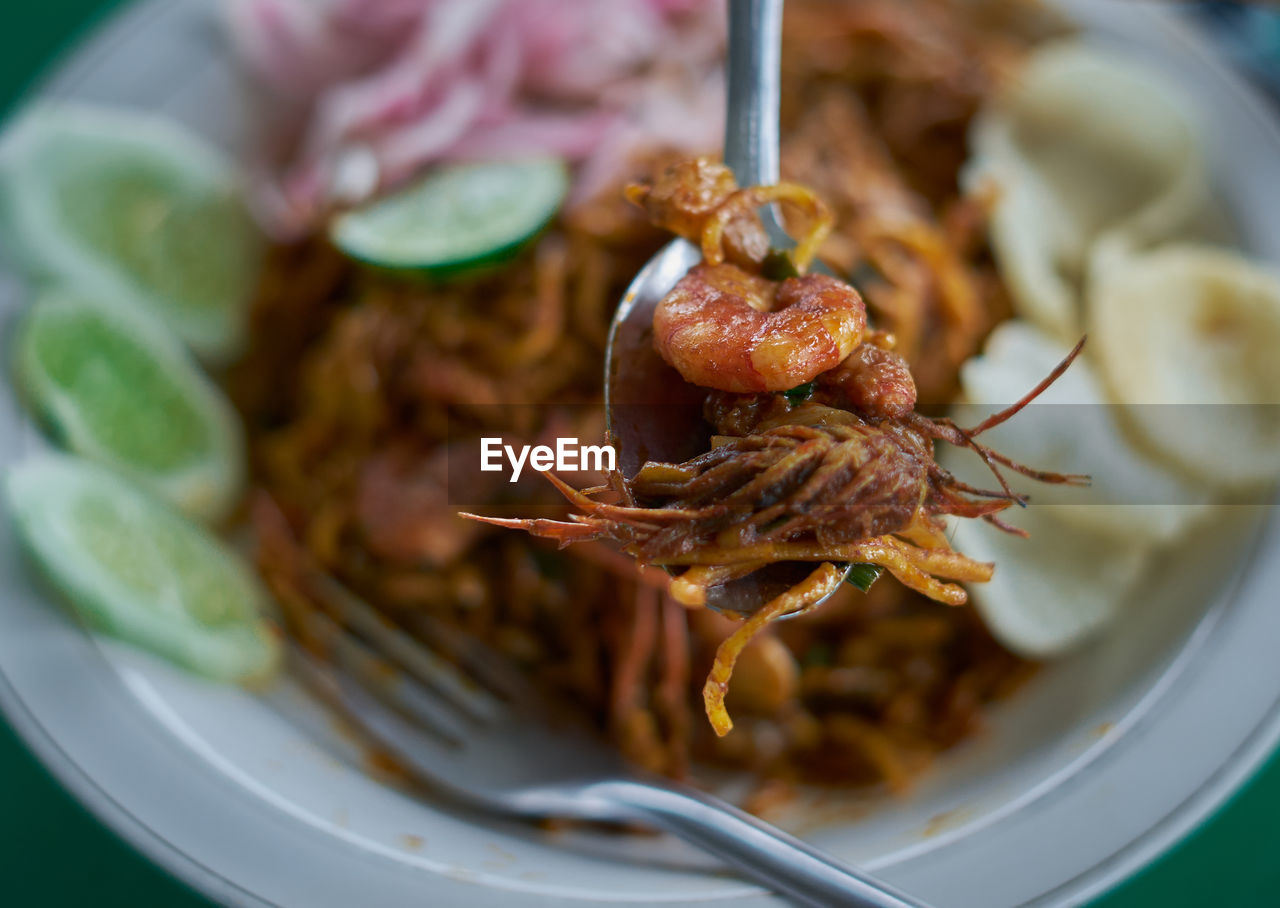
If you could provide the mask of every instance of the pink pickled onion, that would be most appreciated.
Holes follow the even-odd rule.
[[[335,205],[350,204],[405,181],[431,162],[553,153],[581,165],[571,202],[598,192],[638,149],[665,146],[705,152],[718,144],[723,100],[719,71],[723,40],[723,0],[224,0],[231,37],[246,66],[279,100],[305,109],[306,123],[291,160],[278,167],[262,166],[255,182],[254,210],[267,228],[280,237],[315,228]]]

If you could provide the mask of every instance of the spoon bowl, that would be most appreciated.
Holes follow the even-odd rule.
[[[657,306],[687,271],[701,260],[701,253],[693,244],[678,238],[664,246],[636,275],[616,311],[610,328],[605,359],[605,404],[608,430],[615,441],[619,452],[619,468],[625,477],[632,478],[646,461],[681,463],[708,449],[711,433],[701,414],[705,390],[686,383],[679,373],[659,356],[653,345],[653,315]]]
[[[676,239],[659,251],[634,278],[615,313],[608,340],[605,365],[605,401],[607,425],[619,452],[619,470],[631,479],[646,461],[680,463],[708,450],[712,433],[702,414],[706,390],[690,385],[654,350],[652,324],[657,305],[701,258],[700,249],[683,239]],[[741,186],[777,183],[779,176],[779,113],[782,0],[735,0],[729,4],[725,160]],[[803,579],[815,566],[801,563],[780,563],[758,570],[745,578],[708,589],[706,607],[728,614],[749,615]],[[795,245],[780,224],[772,205],[760,210],[761,221],[774,246],[785,249]],[[847,579],[852,565],[839,564]]]

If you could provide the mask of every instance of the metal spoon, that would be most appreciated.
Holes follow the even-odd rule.
[[[706,390],[691,386],[653,350],[652,321],[655,307],[701,257],[699,249],[682,239],[675,239],[654,256],[634,278],[616,312],[610,331],[605,368],[605,403],[609,430],[617,440],[621,472],[631,478],[646,461],[682,462],[709,449],[710,429],[701,415]],[[724,158],[741,186],[774,184],[779,180],[779,115],[782,0],[729,0],[728,91]],[[709,591],[707,606],[719,612],[750,614],[806,576],[813,565],[788,563],[775,565]],[[772,205],[759,212],[772,244],[787,249],[795,244],[780,225]],[[846,576],[851,566],[841,565]]]

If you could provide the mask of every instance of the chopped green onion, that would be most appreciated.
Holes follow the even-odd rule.
[[[814,391],[814,383],[810,382],[782,392],[790,404],[794,406],[799,404],[809,399]]]
[[[771,249],[762,261],[761,272],[764,277],[772,281],[780,281],[790,278],[800,277],[800,273],[787,251],[779,249]]]
[[[883,568],[873,564],[860,563],[852,565],[845,581],[863,592],[867,592],[883,572]]]

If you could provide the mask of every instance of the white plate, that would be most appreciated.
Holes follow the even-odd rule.
[[[203,684],[145,656],[88,636],[51,605],[20,559],[7,523],[0,526],[0,704],[31,747],[88,807],[148,855],[211,897],[227,903],[301,906],[538,905],[633,903],[766,905],[775,901],[668,842],[549,835],[450,813],[367,776],[357,749],[295,688],[287,684],[263,699]],[[1280,734],[1280,665],[1273,646],[1279,637],[1280,531],[1269,508],[1168,558],[1157,582],[1104,641],[1046,671],[995,714],[989,733],[951,753],[910,797],[881,804],[857,820],[809,831],[814,840],[918,896],[949,908],[1079,904],[1145,864],[1209,814],[1261,763]],[[47,87],[45,94],[161,110],[234,147],[249,108],[207,3],[153,1],[129,7],[85,45]],[[1099,42],[1115,44],[1163,69],[1201,103],[1221,191],[1255,253],[1280,262],[1280,133],[1260,102],[1182,27],[1166,4],[1091,0],[1066,4]],[[0,465],[14,462],[43,445],[9,394],[0,394]],[[7,327],[24,299],[18,283],[0,273],[0,312]],[[1244,565],[1232,553],[1232,540],[1252,551]]]

